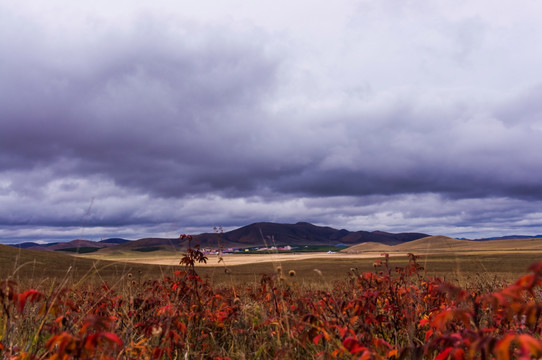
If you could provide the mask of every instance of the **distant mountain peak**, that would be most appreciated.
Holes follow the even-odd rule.
[[[286,245],[328,245],[337,243],[351,245],[369,241],[387,244],[399,244],[428,236],[427,234],[411,233],[402,233],[396,234],[379,231],[358,231],[354,232],[343,229],[339,230],[331,227],[316,225],[303,221],[292,224],[288,224],[268,222],[259,222],[247,225],[221,234],[213,233],[205,233],[193,236],[194,240],[193,244],[197,243],[205,247],[247,247],[269,245],[281,246]],[[188,245],[186,241],[181,241],[177,238],[146,238],[132,241],[119,238],[111,238],[99,241],[78,240],[52,245],[26,244],[24,246],[36,245],[36,249],[49,250],[58,250],[83,247],[90,247],[100,248],[100,251],[118,250],[139,251],[148,251],[172,249],[185,249]]]

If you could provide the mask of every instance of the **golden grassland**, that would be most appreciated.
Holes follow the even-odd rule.
[[[65,280],[71,285],[81,283],[91,284],[104,281],[113,284],[129,274],[142,279],[157,278],[172,271],[171,267],[141,264],[131,264],[123,262],[98,260],[81,258],[57,252],[24,250],[0,244],[0,280],[12,280],[24,287],[47,287]]]
[[[196,268],[199,274],[214,284],[253,284],[259,282],[262,274],[276,273],[279,267],[285,275],[292,270],[295,274],[289,281],[308,286],[331,286],[334,282],[346,279],[349,273],[375,271],[374,263],[385,252],[390,254],[392,266],[401,266],[407,263],[407,251],[420,256],[419,262],[430,276],[439,276],[462,285],[472,282],[510,282],[526,272],[529,265],[542,259],[542,243],[541,239],[504,240],[480,242],[472,242],[444,237],[431,237],[395,246],[366,243],[349,248],[344,253],[330,254],[324,253],[286,254],[271,253],[254,255],[246,254],[223,255],[221,262],[216,255],[210,255],[206,265],[198,264]],[[111,283],[123,281],[129,273],[136,280],[158,279],[171,274],[176,269],[180,268],[179,261],[184,253],[160,252],[133,254],[129,252],[108,255],[70,255],[54,252],[23,250],[0,245],[0,278],[12,280],[30,286],[44,285],[66,279],[71,283],[94,283],[104,281]]]
[[[410,252],[417,254],[423,254],[464,253],[482,253],[505,252],[542,252],[542,238],[512,239],[481,241],[460,240],[444,236],[431,236],[393,246],[390,246],[377,243],[364,243],[353,246],[344,251],[352,254],[358,254],[370,252],[386,252],[391,254],[396,253]]]

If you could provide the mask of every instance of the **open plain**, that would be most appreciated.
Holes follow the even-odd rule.
[[[353,272],[368,272],[381,271],[382,267],[374,267],[377,260],[382,260],[382,253],[390,254],[390,267],[405,265],[407,261],[407,254],[412,253],[419,256],[418,260],[430,276],[439,276],[451,281],[464,285],[470,282],[510,282],[528,271],[529,265],[542,259],[542,239],[521,239],[482,241],[459,240],[441,236],[433,236],[393,246],[374,243],[363,243],[336,253],[314,252],[279,253],[271,251],[259,254],[224,254],[221,258],[216,255],[208,255],[207,263],[196,264],[196,269],[200,275],[214,284],[231,283],[257,283],[263,274],[275,273],[279,267],[286,274],[293,270],[296,276],[291,281],[306,284],[332,284],[346,279]],[[3,246],[0,254],[2,278],[10,277],[22,283],[46,283],[50,280],[58,281],[68,276],[72,282],[87,281],[121,281],[128,274],[137,274],[139,279],[156,279],[181,268],[180,261],[184,253],[160,251],[148,253],[129,251],[116,253],[71,255],[55,252],[22,250]]]
[[[382,253],[389,254],[391,267],[404,265],[407,261],[407,254],[412,253],[419,256],[419,261],[429,275],[443,277],[447,280],[464,285],[471,282],[498,282],[509,283],[528,271],[529,265],[542,259],[542,238],[481,241],[459,240],[443,236],[431,236],[425,238],[393,246],[375,243],[364,243],[350,247],[338,253],[313,252],[309,253],[289,253],[267,252],[260,254],[248,254],[238,253],[219,255],[208,255],[207,263],[197,264],[196,268],[200,274],[218,284],[224,281],[242,283],[257,281],[262,274],[276,272],[279,267],[285,274],[292,270],[296,273],[296,282],[327,284],[346,279],[352,271],[362,272],[383,270],[374,266],[376,261],[383,258]],[[144,253],[124,252],[108,255],[92,254],[78,255],[84,259],[104,262],[111,261],[138,266],[178,267],[184,252],[162,252]]]

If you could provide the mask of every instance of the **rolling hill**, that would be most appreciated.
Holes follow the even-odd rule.
[[[164,271],[165,267],[140,264],[130,264],[101,260],[89,259],[52,251],[42,251],[18,248],[0,244],[0,280],[12,280],[22,286],[41,286],[45,284],[50,287],[51,283],[44,280],[54,280],[54,284],[59,285],[63,280],[67,280],[71,283],[77,283],[82,279],[89,281],[95,281],[99,283],[105,279],[114,283],[118,282],[124,274],[131,272],[140,274],[144,276],[154,277]]]
[[[66,251],[77,252],[78,249],[97,249],[113,246],[130,242],[130,240],[123,239],[119,238],[112,238],[99,241],[84,240],[78,239],[65,242],[58,242],[43,244],[32,242],[28,242],[17,244],[10,245],[22,249],[37,250],[60,251]]]
[[[346,253],[357,254],[367,252],[399,252],[404,253],[411,252],[416,254],[439,253],[475,252],[494,251],[503,252],[526,251],[538,251],[542,250],[542,238],[529,238],[509,239],[487,240],[482,241],[474,240],[460,240],[444,236],[429,236],[423,238],[392,246],[371,242],[358,244],[342,251]]]

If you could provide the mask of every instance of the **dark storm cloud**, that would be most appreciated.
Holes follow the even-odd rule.
[[[362,111],[354,118],[337,120],[343,128],[342,134],[330,140],[326,136],[326,128],[319,129],[323,151],[313,153],[312,162],[297,173],[279,179],[276,186],[282,191],[295,192],[319,196],[415,193],[437,193],[456,198],[505,196],[540,199],[542,187],[537,180],[542,176],[542,160],[536,150],[539,131],[519,125],[512,129],[501,119],[488,114],[467,109],[434,109],[425,113],[416,110],[416,99],[412,99],[410,106],[387,104],[392,110],[377,114],[368,114]]]
[[[4,36],[4,53],[9,53],[1,74],[0,97],[2,123],[0,164],[4,170],[52,167],[56,176],[70,175],[89,176],[95,174],[110,178],[119,185],[160,196],[173,197],[212,192],[228,196],[244,196],[260,191],[318,196],[417,193],[435,192],[455,197],[512,196],[541,198],[541,185],[527,174],[539,176],[540,158],[525,150],[525,141],[537,135],[521,125],[507,129],[517,107],[522,119],[537,118],[540,109],[532,94],[516,101],[519,105],[492,116],[471,110],[468,104],[445,107],[429,107],[416,97],[392,98],[386,108],[368,112],[361,106],[342,113],[337,110],[278,118],[267,109],[277,90],[280,62],[278,54],[270,54],[251,33],[222,33],[196,25],[158,24],[158,19],[144,18],[137,27],[112,37],[106,30],[71,47],[51,42],[52,34],[40,29]]]
[[[60,174],[107,174],[120,184],[140,188],[163,195],[179,195],[237,183],[242,174],[226,174],[225,184],[208,176],[209,169],[234,165],[240,143],[251,143],[250,133],[257,132],[259,122],[265,121],[259,108],[262,97],[272,90],[278,60],[267,57],[254,39],[230,39],[227,34],[204,34],[207,29],[195,27],[171,36],[166,29],[151,26],[111,39],[106,35],[92,41],[99,45],[80,44],[74,54],[72,48],[44,49],[37,43],[48,43],[47,34],[36,32],[34,42],[10,38],[2,53],[9,53],[10,66],[3,66],[0,75],[0,117],[2,121],[0,166],[5,170],[46,166],[55,168]]]
[[[542,133],[541,86],[538,79],[538,49],[525,56],[527,26],[513,27],[500,18],[467,16],[443,6],[409,5],[400,17],[389,14],[394,2],[366,3],[359,13],[342,3],[329,14],[329,22],[299,26],[299,15],[284,21],[283,14],[263,14],[253,9],[239,9],[239,13],[262,21],[210,19],[200,13],[192,20],[160,11],[125,14],[120,8],[112,21],[87,9],[54,15],[0,6],[0,238],[20,236],[26,226],[29,236],[38,236],[42,226],[63,237],[62,228],[86,228],[87,234],[168,231],[179,226],[209,231],[209,224],[239,225],[262,220],[288,222],[302,220],[352,229],[404,230],[475,233],[470,223],[483,224],[485,232],[496,230],[495,222],[509,222],[509,229],[542,226],[537,207],[542,200],[542,160],[538,146]],[[328,15],[325,6],[310,10]],[[298,4],[298,14],[309,10]],[[503,48],[516,56],[503,56]],[[479,1],[473,6],[486,9]],[[165,8],[176,8],[165,1]]]

